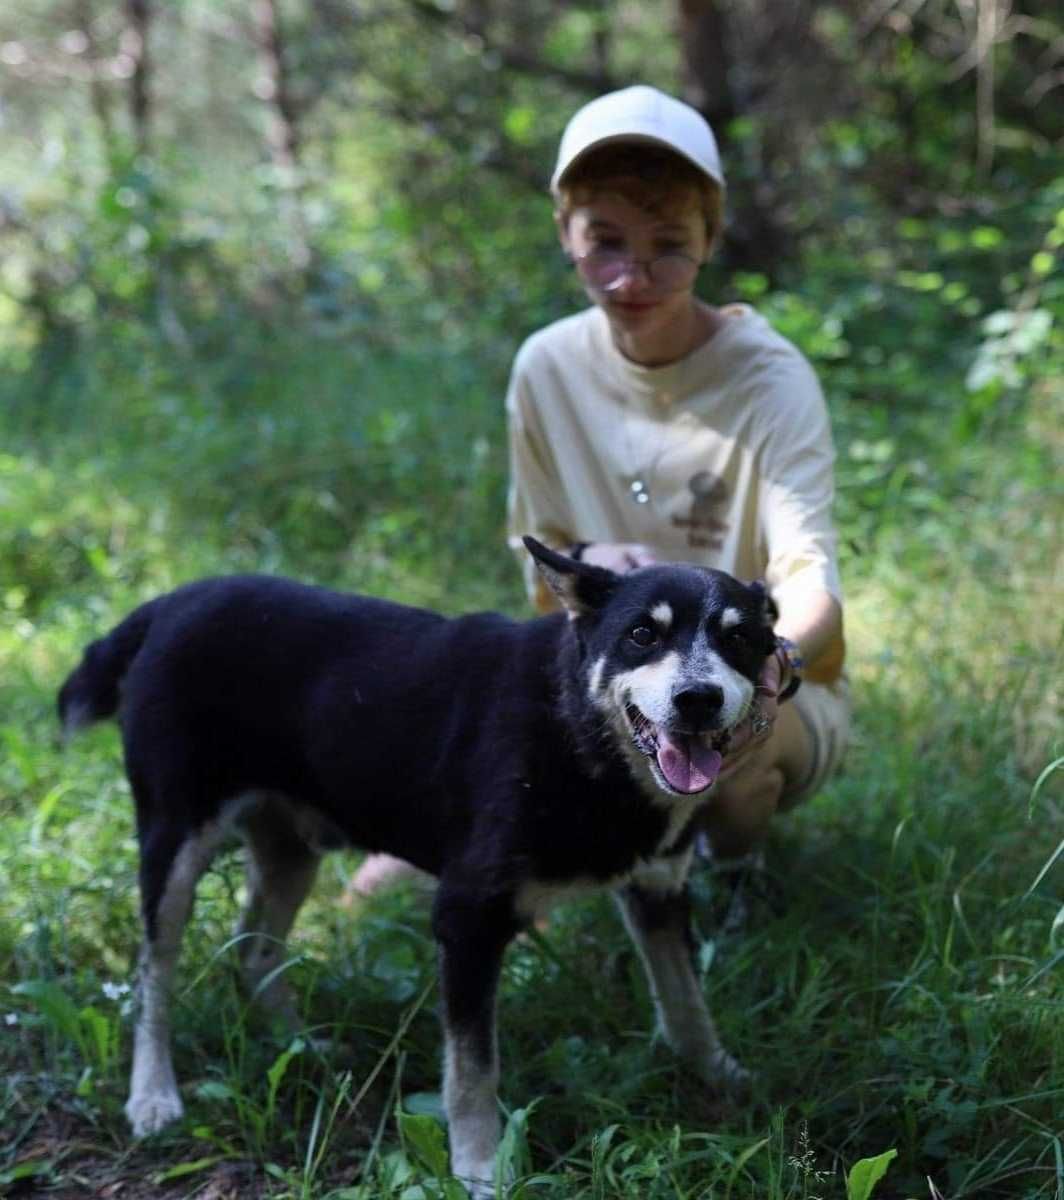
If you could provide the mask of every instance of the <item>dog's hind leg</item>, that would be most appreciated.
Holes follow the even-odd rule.
[[[245,811],[238,824],[246,846],[247,900],[235,931],[239,939],[238,952],[250,995],[267,1010],[278,1015],[290,1028],[298,1028],[299,1020],[286,983],[282,977],[285,958],[285,942],[297,914],[315,880],[321,856],[300,835],[283,802],[266,799]]]
[[[673,1051],[708,1084],[721,1090],[742,1090],[749,1084],[750,1074],[723,1048],[708,1009],[693,964],[693,945],[686,877],[692,851],[688,849],[678,855],[652,863],[635,875],[629,885],[615,893],[624,922],[641,958],[647,976],[661,1030]]]
[[[439,948],[445,1053],[443,1099],[448,1123],[452,1171],[469,1189],[473,1200],[484,1200],[495,1195],[494,1166],[500,1131],[496,1093],[499,1075],[495,1012],[497,986],[504,950],[517,929],[510,900],[490,900],[450,888],[443,880],[434,905],[433,926]]]
[[[146,933],[140,956],[130,1095],[125,1110],[136,1137],[152,1134],[184,1113],[172,1064],[169,1027],[170,989],[182,935],[193,905],[195,887],[222,841],[222,831],[212,822],[195,831],[169,824],[142,831],[140,871],[143,913]]]

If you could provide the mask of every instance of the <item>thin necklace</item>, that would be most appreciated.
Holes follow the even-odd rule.
[[[653,487],[660,462],[668,447],[669,434],[668,421],[661,420],[664,430],[659,433],[654,453],[641,468],[622,474],[627,493],[634,503],[641,506],[651,503]],[[680,357],[685,357],[714,336],[719,328],[719,318],[715,310],[709,305],[695,308],[696,333],[691,347]],[[632,464],[636,457],[627,424],[623,425],[626,453],[626,463]]]
[[[667,427],[659,431],[653,453],[645,459],[643,465],[627,472],[621,472],[627,494],[634,503],[641,506],[651,503],[654,485],[660,462],[666,451],[669,431]],[[636,456],[627,421],[622,426],[625,441],[626,465],[635,464]]]

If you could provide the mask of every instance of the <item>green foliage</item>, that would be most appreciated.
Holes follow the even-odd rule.
[[[700,959],[725,1038],[762,1071],[763,1088],[749,1109],[724,1110],[668,1062],[648,1036],[646,987],[605,903],[563,911],[546,937],[513,948],[503,984],[503,1098],[527,1104],[507,1125],[516,1196],[807,1197],[843,1194],[840,1166],[896,1146],[896,1194],[917,1195],[929,1174],[947,1196],[1052,1195],[1061,1066],[1058,772],[1053,772],[1059,616],[1044,584],[1054,527],[1052,381],[1061,364],[1060,323],[1021,364],[1022,384],[998,380],[987,404],[964,383],[984,332],[959,322],[940,290],[927,318],[941,335],[905,344],[903,290],[889,291],[889,321],[847,263],[811,265],[804,290],[775,291],[750,278],[735,283],[816,359],[836,415],[852,668],[860,731],[845,774],[779,835],[771,859],[788,894],[784,916],[766,914],[742,944],[719,943],[704,909]],[[49,1112],[101,1126],[123,1146],[130,999],[114,991],[129,976],[137,933],[133,829],[113,731],[102,728],[59,754],[51,718],[54,689],[85,643],[141,597],[195,575],[231,569],[272,569],[448,608],[522,607],[516,570],[503,546],[502,352],[460,358],[446,345],[391,351],[350,346],[302,329],[263,337],[248,329],[219,360],[186,359],[149,338],[86,347],[67,381],[28,406],[30,373],[7,378],[0,508],[0,809],[0,971],[17,986],[0,1001],[19,1036],[4,1046],[8,1107],[22,1126]],[[275,1039],[242,1004],[224,954],[239,876],[228,859],[203,883],[174,1021],[189,1122],[134,1151],[130,1168],[176,1188],[247,1173],[247,1189],[310,1197],[444,1196],[452,1186],[427,1143],[439,1073],[436,1021],[417,1005],[434,972],[424,913],[398,896],[352,922],[334,903],[350,864],[339,859],[303,922],[290,969],[305,1010],[338,1048],[320,1053]],[[64,1162],[23,1140],[0,1168],[64,1179]],[[1060,309],[1053,282],[1039,275],[1037,307]]]
[[[502,993],[504,1099],[537,1100],[507,1125],[516,1195],[806,1197],[842,1194],[837,1165],[897,1147],[897,1194],[915,1195],[929,1173],[947,1196],[1005,1196],[1016,1179],[1030,1196],[1051,1195],[1060,1056],[1059,926],[1054,849],[1061,841],[1050,758],[1056,619],[1036,581],[1049,529],[1035,515],[1043,479],[1019,436],[997,446],[999,458],[935,439],[934,425],[897,420],[888,436],[934,463],[943,507],[923,511],[903,487],[862,497],[843,522],[844,537],[862,536],[867,511],[874,549],[850,558],[850,641],[861,731],[846,773],[780,835],[771,857],[788,897],[783,917],[764,913],[743,943],[717,942],[705,913],[701,959],[725,1038],[762,1070],[763,1089],[749,1109],[723,1110],[673,1067],[646,1034],[647,1000],[638,967],[604,902],[562,911],[548,935],[513,948]],[[129,997],[115,990],[129,975],[136,937],[135,860],[128,800],[112,730],[102,729],[57,754],[51,730],[52,690],[85,643],[140,595],[203,571],[265,565],[460,609],[480,602],[520,607],[515,571],[499,546],[503,472],[497,399],[446,360],[357,361],[366,458],[347,469],[335,440],[354,402],[339,384],[356,362],[344,348],[317,345],[321,408],[300,411],[295,430],[254,446],[255,429],[294,417],[272,390],[280,347],[234,397],[171,380],[164,407],[147,394],[123,426],[107,389],[67,406],[60,424],[27,432],[10,409],[3,549],[27,584],[0,626],[3,839],[0,873],[0,960],[15,986],[0,1003],[20,1036],[5,1049],[12,1110],[26,1122],[57,1102],[125,1144],[122,1107],[129,1050]],[[291,971],[305,1011],[337,1046],[320,1054],[260,1028],[225,967],[239,875],[228,859],[203,884],[174,1020],[189,1123],[136,1150],[131,1167],[174,1187],[242,1169],[280,1195],[378,1197],[448,1194],[443,1166],[424,1145],[438,1103],[438,1030],[424,1003],[434,958],[423,912],[396,896],[353,921],[334,905],[349,864],[336,860],[302,925]],[[317,508],[285,519],[285,539],[270,536],[288,497],[268,494],[247,473],[271,461],[294,490],[348,486],[350,507],[387,516],[390,496],[410,498],[424,524],[453,509],[451,470],[471,471],[461,532],[438,528],[425,544],[366,519],[337,550]],[[433,468],[429,437],[474,437],[495,427],[495,443],[481,463]],[[812,348],[816,310],[770,291],[761,301]],[[62,1162],[17,1150],[6,1168],[64,1177]],[[114,417],[115,445],[93,442],[92,410]],[[1022,399],[1032,432],[1040,428],[1037,390]],[[879,449],[850,457],[855,466],[880,470]],[[286,378],[299,377],[307,349],[296,345]],[[32,517],[45,523],[30,539],[11,537]],[[844,442],[857,400],[839,406]],[[51,447],[46,469],[33,451],[40,435]],[[437,433],[441,394],[451,428]],[[67,556],[58,575],[48,549]],[[410,416],[393,420],[398,395]],[[400,1099],[404,1133],[391,1118]]]
[[[131,1149],[123,1119],[137,922],[135,839],[116,735],[100,728],[61,751],[53,723],[54,690],[85,644],[139,600],[194,576],[237,569],[275,571],[448,610],[525,607],[502,535],[506,471],[502,403],[507,366],[522,335],[581,301],[556,247],[543,185],[557,133],[604,45],[613,71],[673,87],[679,52],[658,12],[644,4],[495,5],[481,34],[460,27],[467,5],[367,5],[352,25],[335,5],[284,6],[307,149],[299,187],[263,161],[247,48],[223,21],[247,6],[192,4],[158,9],[169,52],[156,65],[170,103],[151,157],[134,155],[116,109],[112,142],[80,136],[95,120],[88,93],[0,87],[14,117],[0,168],[3,293],[0,308],[0,1017],[0,1186],[102,1187],[129,1175],[166,1191],[358,1200],[455,1196],[439,1124],[438,1030],[429,1004],[435,958],[421,902],[400,894],[353,915],[336,903],[352,861],[332,859],[285,963],[315,1037],[282,1038],[245,1005],[229,968],[240,872],[227,857],[203,880],[173,1018],[188,1120]],[[562,909],[548,932],[512,947],[501,991],[504,1102],[512,1102],[501,1152],[517,1197],[760,1200],[926,1194],[927,1176],[948,1197],[1053,1197],[1062,1177],[1060,663],[1061,386],[1064,375],[1064,196],[1047,107],[1030,104],[1032,59],[1018,37],[998,44],[994,160],[981,166],[970,76],[946,77],[954,10],[936,3],[874,30],[844,7],[817,8],[812,26],[840,94],[773,112],[771,94],[727,128],[734,236],[703,282],[708,298],[752,302],[813,359],[830,401],[838,446],[838,506],[858,729],[844,774],[780,828],[769,854],[785,902],[736,943],[716,934],[709,884],[695,881],[700,967],[726,1039],[761,1076],[752,1103],[730,1108],[704,1093],[649,1035],[646,983],[606,901]],[[787,253],[767,265],[737,259],[745,203],[759,187],[776,199]],[[6,67],[18,42],[43,55],[55,30],[50,0],[33,0],[0,25]],[[290,255],[292,198],[303,213],[313,254],[305,270]],[[514,46],[551,68],[538,76],[501,60]],[[120,37],[111,8],[96,35]]]
[[[854,1165],[847,1177],[847,1200],[868,1200],[878,1183],[886,1173],[890,1164],[897,1156],[897,1150],[890,1150],[873,1158],[863,1159]]]

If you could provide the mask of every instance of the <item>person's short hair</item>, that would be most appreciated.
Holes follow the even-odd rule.
[[[643,141],[611,142],[587,152],[567,171],[555,190],[556,211],[561,220],[567,220],[573,209],[607,190],[617,193],[633,205],[657,217],[666,217],[688,206],[692,198],[697,199],[705,219],[709,245],[713,246],[719,239],[723,225],[723,192],[705,173],[684,157],[660,145]]]

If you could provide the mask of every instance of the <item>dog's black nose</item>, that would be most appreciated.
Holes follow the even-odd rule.
[[[711,725],[719,713],[723,703],[723,691],[717,684],[698,684],[686,688],[673,695],[673,703],[682,720],[693,730],[700,730]]]

